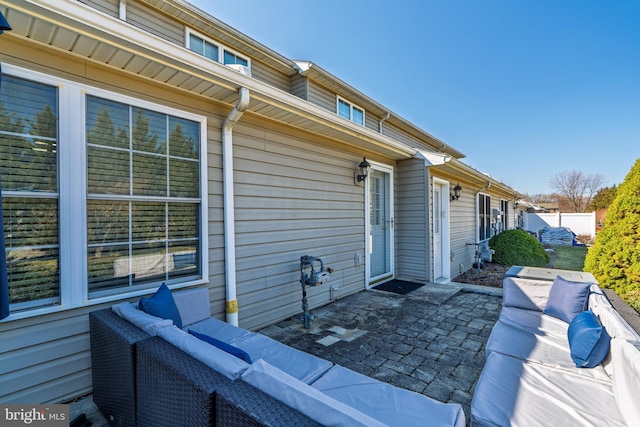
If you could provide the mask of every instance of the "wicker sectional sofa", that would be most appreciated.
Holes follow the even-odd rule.
[[[554,274],[553,280],[506,277],[503,283],[503,305],[499,318],[492,331],[486,346],[486,362],[475,390],[471,408],[471,426],[640,426],[640,406],[636,403],[640,392],[640,337],[616,311],[597,284],[569,282]]]
[[[440,403],[423,395],[389,385],[314,356],[289,347],[263,335],[245,330],[210,317],[207,289],[193,289],[171,293],[181,319],[165,319],[148,314],[137,308],[137,304],[123,303],[90,314],[91,348],[94,402],[112,425],[129,426],[315,426],[319,425],[352,426],[465,426],[465,417],[460,405]]]

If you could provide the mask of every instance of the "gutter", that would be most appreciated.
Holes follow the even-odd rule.
[[[235,220],[233,164],[233,135],[232,130],[234,126],[241,118],[249,104],[250,98],[250,91],[245,87],[240,87],[239,92],[240,97],[237,104],[225,120],[222,127],[223,180],[223,197],[225,256],[226,304],[226,322],[238,327],[238,305],[236,293],[236,261],[235,238]]]

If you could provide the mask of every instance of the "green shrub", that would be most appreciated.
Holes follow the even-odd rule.
[[[613,290],[638,310],[640,306],[639,300],[640,292],[640,159],[637,159],[624,181],[618,188],[617,194],[606,215],[604,224],[597,236],[594,246],[589,249],[585,261],[585,271],[591,272],[602,286]]]
[[[544,249],[538,240],[527,232],[520,230],[507,230],[489,239],[489,246],[495,251],[494,262],[505,265],[535,266],[540,267],[547,265],[550,261],[550,256]]]

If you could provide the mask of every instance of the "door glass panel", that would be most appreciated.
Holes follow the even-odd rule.
[[[389,174],[378,170],[372,170],[369,175],[370,207],[370,264],[370,274],[372,278],[386,274],[391,272],[390,247],[391,238],[390,203],[390,188],[389,184],[390,178]]]

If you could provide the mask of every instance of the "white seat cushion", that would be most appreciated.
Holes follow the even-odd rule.
[[[212,337],[230,344],[237,340],[254,334],[251,332],[246,330],[214,318],[208,318],[208,319],[195,323],[188,327],[188,330],[192,331]]]
[[[242,376],[242,380],[276,399],[297,410],[312,419],[326,426],[347,427],[382,427],[386,425],[374,419],[352,407],[338,400],[334,399],[318,390],[294,378],[263,360],[256,360]]]
[[[258,334],[253,334],[234,341],[233,345],[247,353],[253,361],[261,359],[291,376],[305,383],[310,384],[331,368],[333,364],[326,360],[290,347],[264,335]]]
[[[516,328],[499,320],[495,325],[487,342],[486,353],[496,352],[528,361],[543,364],[547,366],[585,376],[611,386],[611,380],[601,365],[591,368],[577,368],[570,355],[570,349],[567,337],[554,334],[546,334],[542,332],[535,334],[525,330]]]
[[[627,425],[617,409],[612,388],[598,381],[535,363],[528,363],[516,358],[493,352],[489,355],[476,388],[471,406],[472,425],[525,427],[540,426],[597,426],[622,427]]]
[[[250,365],[244,361],[216,347],[205,342],[174,326],[164,328],[158,332],[158,336],[199,361],[221,374],[230,379],[237,379]]]
[[[465,427],[465,416],[460,404],[447,404],[429,398],[423,395],[382,382],[340,366],[336,365],[311,385],[327,395],[356,409],[385,424],[407,427],[414,426],[448,426]]]

